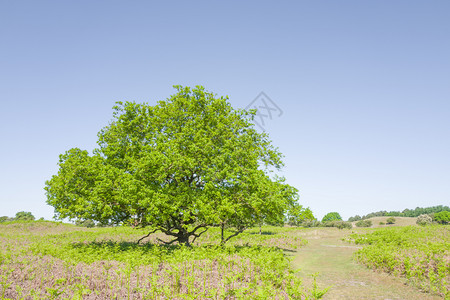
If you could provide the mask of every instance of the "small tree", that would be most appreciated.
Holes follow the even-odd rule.
[[[386,220],[386,224],[392,225],[393,224],[396,222],[396,219],[392,217],[390,217]]]
[[[9,217],[7,216],[1,216],[0,218],[0,222],[4,222],[9,221]]]
[[[176,242],[190,245],[211,226],[221,226],[223,243],[249,227],[264,222],[276,222],[283,219],[287,209],[295,199],[295,190],[280,179],[269,176],[271,171],[279,170],[283,166],[281,153],[273,146],[266,133],[257,133],[252,121],[257,111],[234,110],[225,97],[218,98],[213,94],[205,91],[203,87],[190,88],[177,86],[177,93],[165,101],[160,101],[154,106],[131,102],[119,103],[114,108],[114,120],[98,133],[98,148],[91,154],[75,147],[59,157],[59,173],[46,182],[47,203],[55,208],[55,218],[74,218],[94,220],[100,224],[122,224],[137,227],[152,227],[150,234],[158,230],[173,238],[168,244]],[[235,229],[227,238],[223,231],[227,228]]]
[[[350,222],[358,221],[361,220],[361,216],[357,215],[353,217],[351,217],[347,220]]]
[[[372,225],[372,221],[370,220],[361,220],[359,221],[354,224],[358,227],[371,227]]]
[[[431,224],[433,220],[432,219],[428,214],[424,214],[419,216],[418,217],[416,221],[417,224],[423,226]]]
[[[302,206],[297,204],[290,207],[290,208],[288,212],[288,224],[292,226],[302,226],[306,223],[308,224],[312,224],[316,219],[313,214],[310,208],[305,208]]]
[[[335,212],[332,212],[328,213],[323,217],[322,222],[335,221],[341,221],[342,219],[342,218],[339,213]]]
[[[22,212],[17,212],[15,217],[14,220],[21,221],[26,221],[35,220],[35,218],[32,214],[31,212],[27,212],[21,211]]]
[[[89,219],[87,220],[83,220],[77,219],[75,223],[76,226],[91,228],[95,226],[95,222]]]
[[[442,212],[435,213],[434,216],[434,221],[435,221],[440,224],[449,224],[450,222],[450,211],[440,211]]]

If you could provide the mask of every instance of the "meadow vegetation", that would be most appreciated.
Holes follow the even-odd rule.
[[[438,294],[446,298],[450,296],[450,242],[450,226],[429,225],[431,226],[416,226],[379,228],[364,234],[359,234],[355,233],[351,234],[347,240],[365,246],[354,253],[357,260],[371,268],[384,271],[392,274],[406,277],[413,285],[417,286],[426,291]]]
[[[238,236],[225,246],[220,246],[220,228],[212,228],[194,243],[193,248],[182,245],[166,245],[158,243],[157,239],[169,238],[160,232],[144,240],[142,244],[137,244],[136,240],[143,235],[145,231],[128,227],[88,228],[67,224],[45,221],[29,222],[5,222],[0,225],[0,295],[2,299],[242,299],[318,299],[323,293],[315,286],[305,287],[290,265],[290,261],[284,253],[305,245],[306,241],[298,236],[298,228],[276,227],[264,226],[260,235],[259,228],[250,229]]]

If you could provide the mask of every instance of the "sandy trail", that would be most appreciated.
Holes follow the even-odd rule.
[[[290,255],[294,255],[293,262],[295,268],[301,268],[299,275],[304,278],[304,282],[307,284],[312,282],[311,274],[318,272],[317,282],[320,288],[331,287],[323,299],[406,299],[411,300],[442,299],[442,298],[422,292],[415,287],[406,285],[406,280],[402,278],[398,278],[381,272],[376,272],[356,263],[352,258],[352,254],[356,251],[358,247],[342,241],[341,238],[347,235],[352,231],[346,230],[339,230],[336,228],[322,228],[318,229],[311,229],[302,233],[302,237],[307,239],[309,243]]]

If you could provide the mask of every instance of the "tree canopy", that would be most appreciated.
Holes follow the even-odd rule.
[[[349,218],[349,221],[356,221],[362,219],[368,219],[374,217],[383,216],[406,217],[417,217],[424,214],[430,214],[437,213],[443,211],[450,211],[450,207],[441,205],[437,205],[439,206],[425,207],[426,208],[417,207],[414,209],[404,209],[402,212],[398,211],[383,211],[373,212],[361,217],[357,215]]]
[[[32,214],[31,212],[30,212],[21,211],[16,213],[14,220],[21,221],[31,221],[35,220],[35,218]]]
[[[304,208],[302,205],[296,204],[289,208],[288,214],[287,221],[288,219],[288,224],[292,226],[299,226],[306,222],[315,221],[316,219],[313,214],[310,208]]]
[[[338,221],[343,219],[342,218],[338,212],[329,212],[323,217],[322,222],[334,221]]]
[[[102,224],[130,225],[140,227],[150,226],[154,231],[159,230],[175,239],[165,243],[179,242],[189,245],[211,226],[235,229],[235,233],[227,237],[222,234],[222,243],[252,225],[265,221],[276,222],[283,219],[286,210],[296,202],[296,189],[286,184],[283,179],[271,175],[283,166],[281,153],[273,146],[266,133],[257,133],[252,122],[256,111],[237,110],[232,108],[226,97],[218,97],[199,86],[193,88],[176,86],[177,93],[154,106],[132,102],[119,102],[114,107],[113,120],[98,133],[98,147],[90,154],[85,150],[73,148],[60,155],[58,173],[46,182],[47,203],[55,208],[55,217],[96,221]]]

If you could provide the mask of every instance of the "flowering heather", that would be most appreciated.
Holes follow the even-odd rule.
[[[0,294],[3,299],[239,299],[243,298],[256,299],[314,299],[310,288],[303,287],[300,278],[294,274],[284,250],[292,250],[305,244],[305,240],[298,237],[295,229],[270,227],[264,227],[263,235],[258,234],[257,228],[239,236],[227,246],[218,246],[219,231],[213,228],[191,248],[183,246],[166,246],[157,243],[156,238],[165,239],[163,234],[153,234],[139,245],[135,242],[147,232],[125,227],[87,229],[71,225],[52,222],[13,222],[0,224]]]

